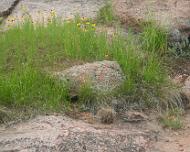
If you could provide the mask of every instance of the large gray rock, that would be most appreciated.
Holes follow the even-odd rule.
[[[114,11],[124,23],[129,23],[141,21],[146,21],[150,16],[155,19],[157,23],[166,26],[170,29],[171,27],[173,28],[180,29],[185,26],[190,27],[190,21],[189,23],[190,13],[190,1],[188,0],[163,0],[165,1],[155,0],[152,1],[148,0],[113,0]]]
[[[19,5],[16,8],[12,15],[13,16],[17,18],[21,18],[23,14],[27,12],[27,13],[31,15],[31,16],[34,20],[38,20],[43,17],[43,19],[46,19],[49,15],[52,9],[56,11],[57,16],[64,18],[62,19],[74,18],[75,15],[79,15],[82,17],[87,17],[92,18],[96,16],[98,10],[104,5],[105,1],[106,0],[31,0],[23,0],[25,1],[20,1]]]
[[[0,151],[3,152],[10,151],[14,152],[18,151],[23,152],[148,152],[148,149],[151,143],[151,134],[147,132],[146,133],[138,130],[129,130],[124,128],[110,127],[102,126],[97,124],[88,124],[78,120],[73,120],[67,117],[57,116],[40,116],[36,118],[27,122],[18,124],[4,130],[0,128]]]
[[[72,86],[72,90],[74,90],[77,92],[78,89],[83,85],[87,84],[91,86],[91,88],[98,92],[109,92],[113,91],[120,86],[121,86],[125,78],[120,67],[118,63],[114,61],[108,61],[104,60],[106,61],[100,61],[92,63],[86,63],[88,64],[74,66],[61,72],[57,72],[56,75],[59,79],[63,80],[67,80],[69,81],[71,86]]]
[[[15,0],[1,0],[0,3],[0,12],[3,12],[7,10],[11,7]]]

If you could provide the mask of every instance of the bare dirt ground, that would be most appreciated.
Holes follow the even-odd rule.
[[[164,133],[161,138],[155,145],[155,152],[190,152],[190,111],[188,111],[184,117],[184,125],[183,129],[180,130],[176,132],[174,131],[166,131],[165,129]]]

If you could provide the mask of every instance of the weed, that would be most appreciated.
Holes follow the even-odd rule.
[[[116,16],[114,14],[111,2],[107,2],[106,5],[101,8],[98,13],[97,18],[97,22],[102,24],[106,24],[110,25],[111,24],[115,21],[116,21]]]
[[[164,114],[161,118],[160,121],[163,125],[165,127],[176,130],[177,129],[178,129],[182,128],[183,124],[181,120],[182,110],[180,109],[178,109],[174,108],[176,109],[171,109]]]
[[[0,107],[0,123],[4,123],[7,118],[9,117],[7,109],[3,107]]]
[[[165,54],[168,49],[167,48],[167,34],[166,30],[155,24],[154,21],[152,21],[145,23],[143,26],[143,31],[141,35],[142,45],[143,50],[150,52],[153,52],[157,54],[161,55]]]
[[[87,107],[97,104],[95,103],[96,101],[96,94],[91,85],[89,84],[91,83],[86,83],[82,85],[81,84],[79,91],[79,100],[83,105],[84,103]]]

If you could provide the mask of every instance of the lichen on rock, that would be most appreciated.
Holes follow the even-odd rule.
[[[106,61],[99,61],[91,63],[87,63],[83,65],[80,65],[74,66],[65,70],[61,72],[57,72],[55,75],[61,80],[67,80],[69,83],[72,89],[70,89],[76,91],[74,92],[78,92],[78,91],[82,85],[86,83],[90,84],[93,90],[97,92],[111,92],[121,86],[125,78],[125,77],[119,65],[116,61],[110,61],[104,60]]]

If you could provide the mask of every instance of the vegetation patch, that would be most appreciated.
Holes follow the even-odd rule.
[[[57,108],[64,104],[66,104],[67,92],[66,86],[63,82],[61,83],[40,72],[39,71],[29,67],[20,67],[23,68],[18,70],[20,71],[15,71],[10,73],[10,75],[2,75],[0,79],[0,101],[1,105],[8,106],[32,106],[36,107],[47,108],[47,107],[53,109]]]
[[[16,19],[9,24],[9,29],[0,35],[0,105],[7,107],[23,107],[27,106],[31,107],[52,109],[54,110],[61,109],[68,106],[69,102],[67,84],[60,82],[48,74],[51,71],[56,71],[56,65],[65,63],[65,61],[75,61],[90,62],[104,60],[114,60],[119,63],[125,75],[126,80],[122,87],[116,94],[127,96],[127,102],[138,102],[146,106],[156,107],[157,102],[150,101],[150,99],[156,99],[160,102],[159,98],[163,87],[168,86],[167,73],[163,70],[162,59],[162,55],[167,51],[166,46],[167,42],[165,38],[165,32],[152,25],[148,25],[144,27],[144,32],[139,36],[129,33],[127,37],[122,37],[119,31],[113,34],[111,40],[105,32],[96,33],[96,25],[90,19],[77,17],[73,20],[62,21],[56,18],[54,12],[51,12],[51,17],[48,23],[35,23],[30,19],[24,20],[22,24],[18,24],[15,26]],[[80,100],[85,102],[94,99],[94,95],[89,87],[81,88],[80,96]],[[108,17],[108,22],[112,17]]]
[[[161,56],[166,54],[168,50],[167,43],[168,45],[167,38],[168,40],[168,35],[165,29],[156,24],[155,23],[154,21],[150,21],[143,24],[142,25],[142,31],[143,31],[141,35],[142,35],[141,41],[142,39],[142,45],[144,50],[149,52],[153,52]]]
[[[115,21],[116,23],[117,19],[113,11],[112,3],[108,1],[105,6],[102,7],[99,11],[97,17],[97,22],[101,24],[112,25]]]
[[[173,110],[169,110],[164,114],[163,115],[160,119],[161,124],[162,122],[163,127],[164,127],[176,130],[177,129],[181,129],[183,126],[183,124],[181,120],[182,112],[182,110],[180,109],[171,109]]]

